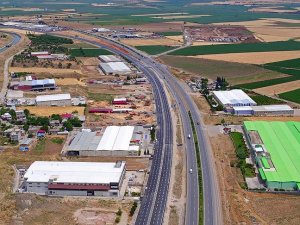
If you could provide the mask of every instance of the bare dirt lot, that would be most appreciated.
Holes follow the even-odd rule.
[[[14,222],[20,221],[25,225],[38,225],[43,224],[48,225],[52,224],[89,225],[97,225],[114,224],[116,213],[120,207],[122,211],[122,217],[127,218],[131,205],[130,201],[119,203],[113,200],[109,200],[86,198],[73,198],[69,197],[59,198],[50,198],[28,194],[18,194],[16,197],[17,214],[15,217]],[[126,223],[130,221],[122,221]],[[27,212],[29,209],[30,213]]]
[[[71,113],[75,111],[77,111],[79,115],[84,115],[84,107],[72,106],[59,107],[43,106],[21,106],[23,107],[18,107],[19,110],[27,108],[30,112],[31,114],[35,114],[37,116],[50,116],[53,114],[58,114]]]
[[[275,62],[280,61],[292,59],[299,58],[300,54],[300,51],[280,51],[278,52],[261,52],[239,53],[217,54],[208,55],[204,55],[192,56],[192,58],[198,58],[216,60],[220,60],[229,62],[233,62],[251,64],[255,64],[259,65],[267,63]]]
[[[249,30],[254,33],[255,37],[262,41],[268,42],[277,41],[285,41],[296,38],[296,39],[300,37],[300,31],[297,27],[293,27],[294,22],[295,23],[300,23],[300,20],[283,19],[277,18],[270,18],[266,19],[262,19],[253,21],[235,22],[230,22],[231,25],[240,25],[244,26]],[[290,24],[290,26],[286,27],[285,27],[278,25],[278,22],[282,22]],[[219,24],[223,24],[225,23],[221,23]]]
[[[36,67],[32,68],[14,67],[10,67],[9,70],[9,72],[22,72],[33,73],[37,75],[42,75],[49,74],[50,77],[60,77],[63,75],[75,75],[75,76],[79,74],[82,75],[82,73],[80,69],[60,69],[50,68]]]
[[[243,26],[221,25],[200,25],[196,26],[185,26],[185,31],[190,38],[194,41],[216,42],[220,42],[220,39],[224,40],[221,42],[248,42],[246,43],[253,42],[258,42],[258,40],[254,37],[252,33],[247,30],[244,26]]]

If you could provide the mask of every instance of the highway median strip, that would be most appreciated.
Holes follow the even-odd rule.
[[[199,193],[199,219],[198,223],[199,225],[203,225],[204,224],[203,217],[204,219],[203,202],[203,191],[202,174],[201,163],[200,152],[200,148],[199,148],[197,135],[195,127],[190,111],[187,113],[189,114],[190,122],[192,127],[194,143],[195,145],[197,162],[198,174]]]

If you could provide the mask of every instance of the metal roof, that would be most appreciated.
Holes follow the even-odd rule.
[[[129,150],[130,141],[133,135],[134,127],[135,126],[110,126],[106,128],[102,138],[97,148],[97,150],[111,150],[109,151],[118,150]]]
[[[68,147],[68,151],[83,151],[87,150],[104,151],[126,151],[138,149],[140,148],[137,144],[135,148],[131,147],[130,143],[133,137],[135,138],[135,134],[134,132],[135,126],[108,126],[103,133],[99,131],[97,132],[90,132],[86,131],[78,132],[74,138],[71,142]]]
[[[282,182],[300,182],[300,122],[283,122],[275,121],[277,122],[255,121],[251,122],[245,120],[244,125],[248,132],[253,130],[258,132],[263,142],[267,152],[270,154],[272,162],[275,168],[274,170],[263,169],[264,173],[266,177],[267,181]]]
[[[129,72],[131,71],[129,67],[123,62],[111,62],[107,63],[100,63],[101,68],[103,69],[105,73],[119,73],[117,72],[124,73]]]
[[[102,61],[107,63],[110,62],[121,62],[121,60],[117,57],[114,55],[100,55],[98,58]]]
[[[73,151],[88,150],[96,150],[98,145],[100,141],[102,136],[101,137],[100,132],[92,132],[85,131],[77,133],[77,134],[72,141],[68,148],[68,149]]]
[[[214,94],[223,105],[237,105],[235,106],[242,105],[256,105],[256,102],[251,99],[244,91],[237,89],[233,89],[235,90],[225,91],[213,91]]]
[[[71,98],[70,94],[56,94],[52,95],[41,95],[36,97],[36,101],[39,102],[51,101],[66,100],[71,100]]]
[[[263,105],[261,106],[254,106],[251,108],[255,111],[292,111],[293,109],[288,105]]]
[[[35,161],[29,168],[23,177],[29,182],[47,182],[51,179],[58,183],[76,183],[83,184],[81,183],[96,184],[107,184],[111,182],[119,182],[123,171],[125,166],[125,162],[122,162],[121,166],[117,168],[116,163],[108,163],[86,162],[72,162],[50,161]]]

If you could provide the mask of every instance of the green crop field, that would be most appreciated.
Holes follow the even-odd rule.
[[[95,48],[98,48],[93,45],[86,43],[75,43],[77,44],[73,43],[75,44],[66,44],[60,45],[69,49],[87,48],[93,48],[97,49]]]
[[[259,80],[277,78],[282,75],[278,72],[267,70],[261,67],[253,65],[229,62],[205,59],[184,57],[180,56],[173,56],[166,55],[159,57],[165,64],[185,71],[212,79],[216,79],[218,75],[224,77],[232,84],[238,84],[247,82],[250,80],[254,81]]]
[[[182,35],[182,32],[170,31],[166,31],[168,32],[158,32],[158,34],[165,36],[177,36]]]
[[[97,49],[71,49],[71,56],[76,57],[98,57],[100,55],[110,55],[114,54],[109,51],[104,49],[99,49],[99,48]]]
[[[98,7],[92,4],[104,4],[108,2],[101,0],[74,0],[70,1],[52,0],[47,1],[33,0],[9,0],[2,3],[0,7],[5,7],[5,11],[0,9],[1,16],[7,16],[12,17],[20,15],[45,15],[55,13],[60,13],[64,9],[74,9],[79,15],[71,15],[66,20],[99,25],[128,25],[141,24],[155,22],[164,22],[181,21],[205,24],[223,22],[229,22],[250,21],[265,18],[274,18],[274,13],[256,12],[258,13],[249,12],[247,6],[237,6],[231,5],[230,7],[226,5],[192,5],[191,1],[181,0],[169,0],[153,2],[139,1],[111,1],[117,5],[106,7]],[[164,18],[155,17],[150,14],[158,14],[173,13],[176,12],[192,15],[211,15],[209,16],[190,18]],[[299,15],[290,13],[282,13],[276,14],[276,18],[295,19],[299,19]],[[20,8],[37,8],[40,10],[36,11],[20,10]],[[133,16],[137,14],[145,16]]]
[[[258,105],[266,105],[281,104],[285,104],[285,102],[280,100],[271,98],[267,96],[261,95],[250,95],[250,96],[257,104]]]
[[[253,89],[274,85],[293,81],[300,80],[300,57],[299,59],[295,59],[276,62],[262,65],[263,68],[274,71],[280,73],[290,75],[290,76],[282,78],[280,78],[269,80],[259,82],[245,83],[247,84],[238,85],[239,87],[249,89]]]
[[[279,94],[279,97],[286,100],[298,103],[299,105],[300,103],[300,88],[292,91]]]
[[[148,46],[138,46],[134,47],[149,54],[152,55],[160,54],[161,53],[174,49],[175,47],[168,46],[156,45],[152,45]]]
[[[216,54],[233,53],[256,52],[284,51],[299,50],[300,50],[300,42],[299,42],[291,40],[290,41],[286,41],[270,42],[266,43],[266,42],[251,43],[233,44],[225,44],[205,46],[193,46],[178,50],[171,53],[169,54],[171,55],[192,56],[199,55]]]

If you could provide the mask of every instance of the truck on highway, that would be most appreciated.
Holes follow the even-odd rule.
[[[189,135],[188,133],[188,139],[192,138],[191,137],[190,133]]]
[[[192,168],[191,170],[190,168],[189,173],[192,174],[193,172]]]

